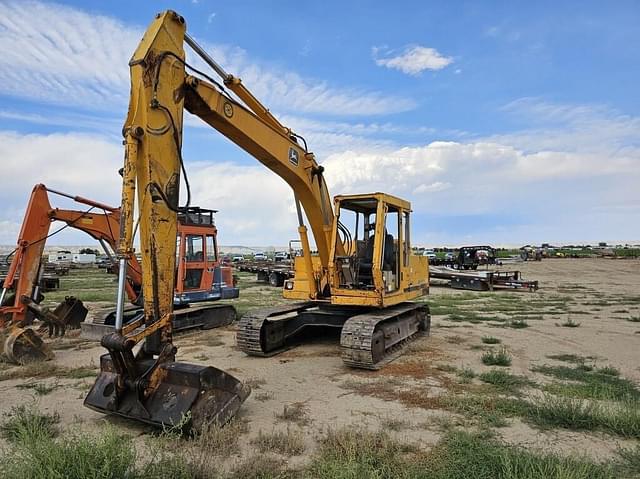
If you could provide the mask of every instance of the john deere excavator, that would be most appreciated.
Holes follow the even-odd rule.
[[[122,305],[126,262],[131,253],[134,196],[137,192],[143,269],[144,315],[134,323],[123,327],[121,312],[116,319],[116,332],[104,337],[101,343],[110,353],[101,357],[101,371],[84,404],[98,411],[110,412],[153,423],[174,423],[187,415],[198,425],[205,417],[222,423],[235,413],[249,392],[245,386],[221,370],[175,362],[176,349],[171,339],[172,289],[175,260],[175,237],[181,171],[185,173],[181,152],[184,108],[223,134],[287,182],[293,188],[304,255],[295,259],[295,278],[285,283],[284,296],[301,301],[286,306],[251,312],[240,321],[237,337],[239,348],[251,355],[273,355],[292,344],[298,331],[315,325],[341,328],[342,359],[350,366],[376,369],[398,353],[409,339],[429,331],[430,316],[426,305],[408,301],[428,293],[428,259],[410,253],[410,203],[385,193],[336,196],[333,208],[323,176],[323,169],[307,149],[304,139],[282,125],[243,85],[239,79],[228,74],[186,33],[185,20],[173,10],[157,14],[130,60],[131,94],[128,115],[124,126],[125,160],[119,249],[120,281],[118,305]],[[222,79],[222,84],[185,62],[185,41]],[[312,255],[303,216],[303,207],[312,230],[318,254]],[[134,355],[134,347],[143,340],[143,344]]]
[[[15,251],[3,284],[0,307],[0,334],[6,335],[3,345],[3,351],[11,361],[21,363],[25,361],[52,358],[52,351],[33,330],[25,328],[36,318],[48,325],[50,335],[64,334],[66,327],[79,328],[88,311],[79,299],[69,296],[52,311],[40,304],[44,297],[41,293],[40,280],[44,270],[41,260],[47,239],[66,228],[71,227],[85,232],[100,243],[109,258],[116,249],[120,227],[120,209],[82,197],[69,195],[38,184],[32,190]],[[233,305],[217,305],[209,304],[197,307],[187,307],[191,303],[238,297],[238,289],[233,286],[233,273],[231,268],[221,266],[218,260],[216,237],[217,233],[213,218],[214,211],[193,207],[180,212],[178,230],[179,264],[173,302],[179,308],[174,319],[174,329],[179,330],[201,327],[206,329],[229,324],[237,317]],[[132,318],[139,309],[136,305],[141,304],[141,266],[133,254],[128,258],[127,277],[124,287],[129,300],[134,306],[126,311],[125,320]],[[62,196],[89,207],[86,211],[51,207],[50,195]],[[113,323],[113,314],[108,314],[99,323],[83,324],[83,332],[97,332],[101,336]],[[63,227],[50,233],[52,221],[66,223]]]

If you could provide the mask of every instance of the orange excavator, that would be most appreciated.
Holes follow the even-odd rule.
[[[111,206],[78,196],[69,195],[38,184],[33,189],[23,222],[16,248],[0,294],[0,330],[5,333],[4,352],[11,361],[19,363],[35,359],[48,359],[52,357],[51,351],[34,330],[27,328],[36,318],[48,326],[49,335],[63,335],[67,327],[79,328],[88,312],[81,301],[69,296],[52,311],[40,304],[44,298],[41,286],[44,269],[42,257],[47,239],[68,227],[83,231],[99,242],[107,256],[116,264],[114,256],[120,231],[120,208]],[[201,305],[197,307],[187,307],[192,303],[239,297],[239,290],[235,287],[232,268],[221,265],[218,259],[217,232],[214,221],[214,210],[191,207],[180,212],[177,236],[177,254],[179,259],[174,294],[175,317],[173,326],[177,331],[200,327],[206,329],[230,324],[237,316],[233,305]],[[133,306],[126,310],[125,323],[139,312],[142,301],[141,289],[142,273],[141,266],[134,254],[128,260],[125,292]],[[114,327],[114,314],[108,314],[102,319],[82,324],[84,336],[99,338]],[[60,195],[90,207],[85,210],[52,208],[48,194]],[[50,225],[54,220],[67,223],[61,228],[49,234]]]

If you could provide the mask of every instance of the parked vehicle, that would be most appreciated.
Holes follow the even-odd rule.
[[[252,258],[256,261],[265,261],[268,259],[267,256],[264,252],[257,252],[255,253],[254,254],[254,258]]]
[[[291,257],[289,253],[284,251],[280,251],[275,253],[274,259],[276,262],[281,261],[288,260],[286,259],[291,259]]]
[[[425,256],[429,258],[430,260],[436,258],[436,255],[434,251],[432,250],[426,250],[423,252],[423,256]]]

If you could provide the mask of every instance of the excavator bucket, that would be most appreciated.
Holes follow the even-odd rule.
[[[4,342],[4,353],[11,362],[19,364],[35,361],[49,360],[53,358],[53,352],[50,348],[33,329],[14,327],[10,331]]]
[[[212,423],[223,425],[233,417],[250,393],[250,388],[231,375],[217,368],[178,362],[168,362],[158,367],[160,380],[156,384],[145,389],[145,393],[138,387],[116,388],[117,375],[110,356],[106,354],[100,358],[101,370],[97,379],[84,402],[85,406],[102,413],[111,413],[159,426],[169,426],[181,424],[184,418],[189,418],[189,427],[194,430],[202,430],[203,426]],[[141,371],[153,367],[154,359],[141,360],[139,364]]]
[[[66,296],[64,301],[63,301],[54,309],[53,314],[59,319],[60,323],[68,329],[80,329],[80,323],[84,321],[88,313],[88,309],[84,305],[82,301],[72,296]]]

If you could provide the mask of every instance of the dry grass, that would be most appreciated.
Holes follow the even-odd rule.
[[[263,402],[274,398],[274,394],[272,392],[268,392],[264,391],[266,392],[261,392],[253,394],[252,395],[255,400]]]
[[[256,446],[261,453],[271,452],[289,456],[302,454],[305,449],[304,438],[301,431],[292,431],[288,426],[286,431],[279,430],[268,433],[264,433],[260,430],[257,437],[250,442]]]
[[[291,477],[285,468],[285,462],[280,459],[262,454],[248,457],[242,461],[236,463],[228,476],[229,479],[284,479]]]
[[[401,419],[390,417],[386,417],[381,420],[381,425],[385,430],[389,430],[397,432],[411,427],[411,424],[407,421]]]
[[[16,366],[0,372],[0,381],[25,378],[35,378],[39,379],[53,377],[79,379],[87,377],[96,377],[98,372],[97,366],[92,363],[74,368],[69,368],[61,366],[52,361],[33,361],[20,366]]]
[[[277,418],[283,421],[292,422],[302,426],[307,424],[311,421],[308,416],[308,408],[305,402],[296,402],[283,406],[283,412],[279,414],[276,414],[276,419]]]
[[[253,378],[249,378],[244,381],[245,385],[249,386],[252,390],[260,389],[262,385],[263,387],[267,382],[264,378],[260,378],[254,377]]]

